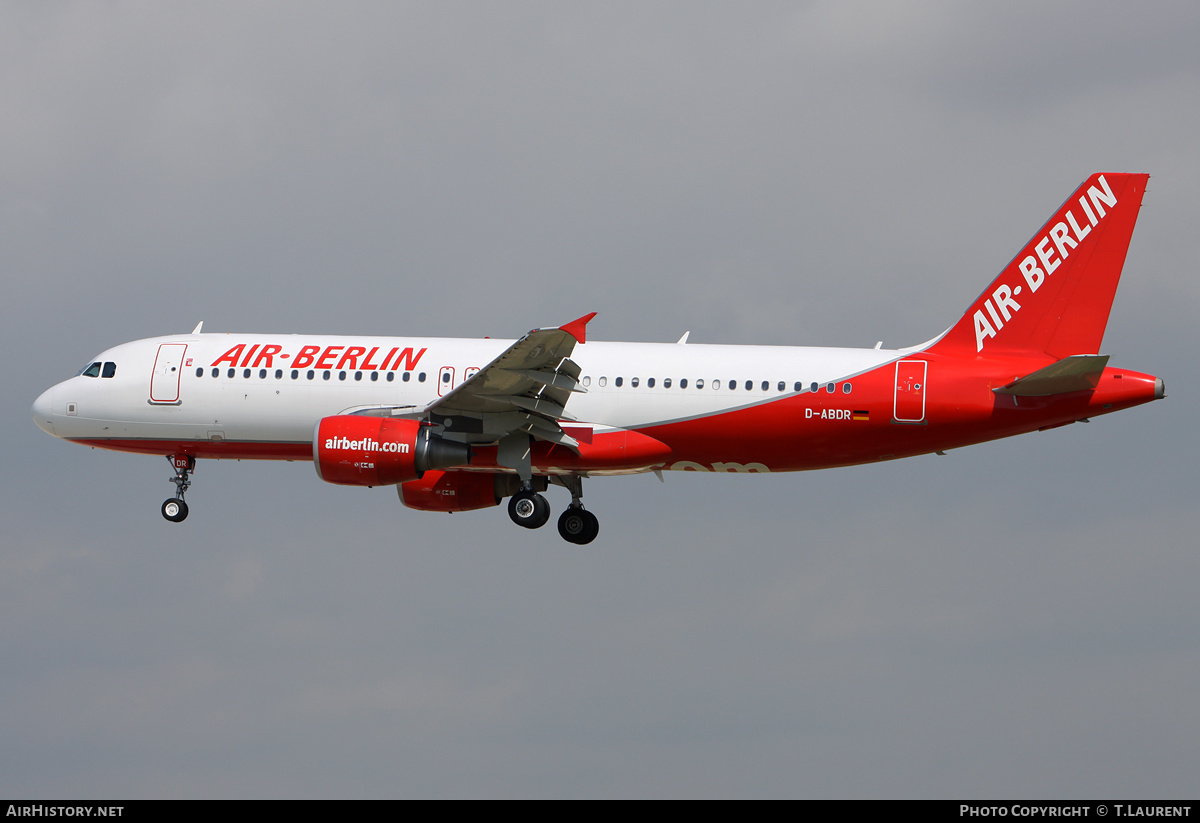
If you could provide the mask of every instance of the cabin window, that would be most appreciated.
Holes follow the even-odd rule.
[[[618,376],[619,377],[616,377],[614,381],[614,385],[617,387],[621,387],[623,383],[623,378]]]
[[[298,379],[299,374],[298,370],[293,369],[290,376],[292,380]]]
[[[338,375],[338,379],[341,381],[345,380],[347,375],[346,371],[339,371]]]
[[[279,369],[278,368],[275,372],[275,378],[278,379],[282,379],[283,375],[283,370]]]
[[[393,382],[394,380],[395,373],[393,372],[388,372],[387,377],[387,381],[389,382]],[[407,379],[407,374],[406,372],[405,376]]]
[[[697,379],[696,384],[696,389],[704,389],[705,382],[703,379]],[[686,388],[686,385],[683,386]]]
[[[442,373],[441,379],[444,384],[448,384],[450,381],[451,375],[449,371],[447,371]]]
[[[847,382],[843,384],[843,393],[847,394],[851,393],[852,389],[851,383]]]
[[[249,369],[244,369],[243,373],[243,377],[245,378],[249,378],[251,374],[251,370]]]
[[[332,374],[331,370],[325,370],[322,375],[323,379],[327,381],[330,380]]]
[[[655,385],[655,378],[648,378],[647,381],[647,387],[652,389]]]
[[[372,382],[377,382],[378,380],[378,372],[373,370],[370,374],[370,378]]]
[[[260,379],[265,379],[267,376],[267,371],[264,367],[264,369],[260,369],[260,371],[259,375]]]
[[[598,380],[599,387],[605,387],[607,383],[607,379],[605,376],[601,376]]]
[[[584,376],[582,379],[582,385],[586,388],[591,386],[591,380],[590,376]]]
[[[835,383],[828,383],[826,386],[827,393],[835,393]]]
[[[736,388],[737,384],[735,380],[730,380],[729,383],[729,389],[732,390],[736,390]]]
[[[714,390],[719,390],[721,386],[719,379],[714,379],[711,384]]]
[[[762,381],[761,386],[761,391],[766,392],[769,390],[769,381]]]
[[[688,382],[686,378],[680,380],[680,384],[679,385],[681,389],[687,389]],[[703,381],[699,381],[698,388],[703,388]]]
[[[753,382],[749,380],[748,380],[746,381],[745,382],[745,390],[750,391],[753,389]]]
[[[663,388],[670,388],[672,384],[671,378],[664,378],[663,383]]]
[[[198,377],[202,377],[203,375],[203,368],[201,367],[196,369],[196,376]]]
[[[411,372],[404,372],[402,376],[402,382],[409,382],[411,377]],[[390,372],[389,371],[389,381],[394,373]]]
[[[230,379],[231,378],[235,377],[236,370],[234,368],[230,368],[227,375]]]
[[[418,382],[425,382],[426,378],[426,373],[423,372],[418,374]]]
[[[794,391],[799,392],[803,391],[803,384],[798,381],[794,383]]]
[[[640,378],[635,377],[631,378],[631,387],[636,388],[638,387],[639,383],[639,379]]]
[[[816,382],[812,382],[810,386],[810,391],[814,393],[819,392],[819,384]]]
[[[308,370],[306,376],[308,380],[313,380],[315,377],[315,371],[313,370]]]
[[[777,385],[777,392],[784,392],[786,389],[786,383],[783,381],[779,381]]]

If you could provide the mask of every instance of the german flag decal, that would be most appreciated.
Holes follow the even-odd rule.
[[[852,414],[852,421],[869,421],[869,410],[854,410]]]

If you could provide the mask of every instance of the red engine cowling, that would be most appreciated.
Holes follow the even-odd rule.
[[[497,491],[496,474],[456,471],[429,471],[422,478],[402,483],[399,487],[399,494],[404,506],[418,510],[444,512],[458,512],[492,507],[499,504],[501,496]]]
[[[470,451],[467,445],[445,441],[431,435],[429,429],[415,420],[353,415],[340,415],[320,419],[314,437],[314,464],[320,478],[334,484],[369,486],[388,485],[419,479],[425,471],[469,463]]]

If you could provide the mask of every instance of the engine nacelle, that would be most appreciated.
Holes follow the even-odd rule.
[[[430,430],[415,420],[353,415],[339,415],[324,418],[317,424],[314,440],[314,464],[319,477],[327,482],[345,485],[373,486],[394,484],[419,479],[426,471],[467,464],[471,458],[468,445],[446,441],[431,434]]]
[[[518,486],[516,476],[458,471],[429,471],[422,478],[401,483],[398,488],[400,499],[405,506],[422,511],[457,512],[486,508],[498,505],[509,485]]]

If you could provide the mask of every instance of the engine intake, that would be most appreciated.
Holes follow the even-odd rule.
[[[352,415],[339,415],[321,419],[317,425],[313,443],[314,465],[321,480],[335,484],[366,486],[389,485],[419,479],[425,471],[468,464],[470,457],[470,446],[444,440],[432,434],[430,428],[415,420]]]

